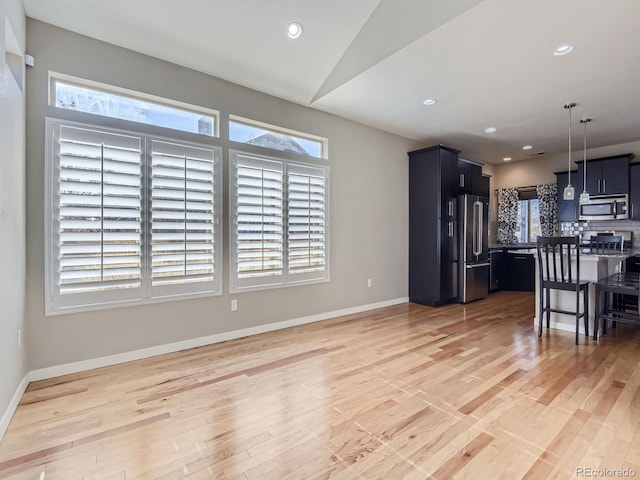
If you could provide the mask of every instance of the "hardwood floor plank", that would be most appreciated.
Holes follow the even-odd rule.
[[[482,301],[436,308],[404,304],[287,329],[33,383],[28,387],[0,446],[0,479],[37,479],[43,470],[47,480],[217,479],[222,480],[392,479],[537,479],[575,477],[577,467],[631,468],[640,475],[640,329],[631,326],[575,347],[572,333],[550,330],[540,339],[533,328],[533,296],[527,293],[499,292]]]

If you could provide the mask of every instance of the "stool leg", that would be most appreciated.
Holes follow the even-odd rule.
[[[538,335],[540,338],[542,334],[543,324],[544,306],[543,297],[544,293],[544,289],[541,285],[539,288],[539,296],[538,294],[539,300],[539,306],[538,304],[539,310],[539,318]]]
[[[579,345],[579,336],[580,316],[581,316],[579,311],[580,309],[580,291],[579,289],[576,293],[575,315],[576,316],[575,335],[575,341],[576,345]]]
[[[596,340],[598,339],[598,335],[600,319],[600,312],[601,314],[600,305],[600,299],[601,291],[596,284],[595,291],[595,303],[594,326],[594,335],[593,339]]]
[[[583,294],[583,300],[584,308],[583,306],[584,318],[585,336],[589,336],[588,330],[589,314],[589,303],[588,286],[584,289]]]
[[[609,307],[609,293],[607,292],[603,292],[603,314],[608,311]],[[607,320],[603,318],[602,321],[602,328],[601,335],[607,334]]]
[[[550,328],[550,304],[551,306],[550,293],[551,289],[547,287],[546,292],[546,323],[547,328]]]

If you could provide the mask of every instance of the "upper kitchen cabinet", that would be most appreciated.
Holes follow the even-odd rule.
[[[482,174],[480,179],[479,186],[475,191],[474,194],[484,197],[489,198],[490,194],[490,175]]]
[[[483,179],[482,170],[482,166],[479,164],[469,160],[460,158],[458,161],[458,189],[461,194],[467,193],[482,196],[488,197],[488,188],[484,192],[484,188],[486,183]]]
[[[557,179],[557,189],[558,193],[557,202],[557,213],[558,221],[563,222],[572,222],[577,220],[578,216],[578,210],[579,196],[582,191],[582,177],[578,175],[578,171],[571,171],[571,184],[573,185],[575,193],[573,200],[563,200],[563,189],[567,186],[569,178],[569,172],[565,171],[561,172],[555,172]]]
[[[640,218],[640,163],[629,164],[629,172],[630,190],[629,201],[630,205],[629,218],[639,220]]]
[[[459,151],[439,145],[409,153],[409,301],[431,306],[436,306],[451,302],[457,297],[457,264],[453,262],[456,248],[455,235],[457,210],[456,205],[459,186],[458,163]]]
[[[587,160],[587,192],[591,195],[618,194],[629,194],[629,162],[634,158],[633,154],[620,155],[591,160]],[[584,174],[584,162],[576,162],[578,165],[578,174],[581,180]]]

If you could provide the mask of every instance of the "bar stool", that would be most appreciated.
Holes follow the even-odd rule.
[[[579,344],[579,320],[582,316],[584,320],[585,335],[588,335],[588,320],[589,316],[588,295],[588,281],[580,282],[580,237],[537,237],[537,249],[539,280],[539,320],[538,337],[542,335],[543,312],[546,316],[547,329],[550,327],[550,312],[576,316],[575,344]],[[551,290],[575,292],[575,312],[551,307]],[[575,255],[575,278],[572,273],[572,255]],[[581,292],[583,296],[583,310],[580,314],[580,296]]]

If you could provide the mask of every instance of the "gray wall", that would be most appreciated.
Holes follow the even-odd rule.
[[[406,152],[419,146],[412,141],[253,91],[225,81],[29,19],[28,24],[28,51],[36,58],[36,67],[28,71],[27,120],[27,284],[28,288],[27,311],[30,350],[29,368],[37,369],[316,314],[400,298],[407,297],[408,208],[407,203],[408,168]],[[224,292],[222,296],[48,317],[44,316],[43,198],[44,172],[44,120],[46,116],[83,117],[77,112],[60,113],[47,105],[47,76],[49,70],[72,75],[216,109],[221,112],[221,138],[213,143],[223,146],[224,179],[228,177],[227,115],[234,114],[329,138],[329,161],[322,161],[331,168],[330,218],[331,281],[327,283],[232,295],[228,294],[228,273],[224,277]],[[238,298],[238,312],[230,312],[230,298]],[[228,216],[227,186],[225,182],[224,225]],[[225,258],[228,251],[228,228],[225,224]],[[373,288],[367,288],[367,278],[373,278]],[[226,257],[224,272],[229,271]]]
[[[25,271],[25,157],[24,153],[25,135],[25,117],[24,96],[9,68],[5,60],[7,46],[5,40],[9,34],[5,29],[6,21],[10,24],[20,53],[24,53],[25,41],[25,18],[21,0],[1,0],[0,5],[0,418],[2,417],[26,372],[26,349],[23,341],[22,349],[18,350],[17,339],[18,330],[24,331]],[[21,62],[17,62],[18,67],[22,70]]]

